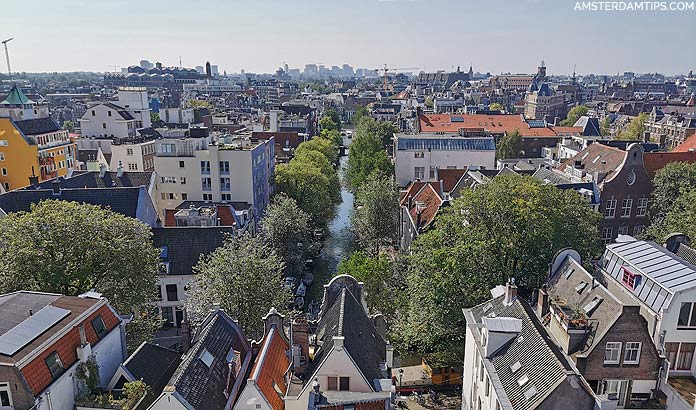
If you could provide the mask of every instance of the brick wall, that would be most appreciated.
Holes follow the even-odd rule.
[[[34,395],[37,395],[52,383],[53,380],[45,360],[52,352],[57,351],[64,368],[67,369],[73,365],[77,360],[77,348],[80,344],[79,330],[77,326],[73,328],[59,340],[49,347],[33,360],[22,368],[21,371]],[[106,328],[110,331],[119,325],[119,318],[116,317],[106,304],[91,315],[83,322],[87,339],[94,346],[99,340],[90,322],[100,314],[102,317]]]

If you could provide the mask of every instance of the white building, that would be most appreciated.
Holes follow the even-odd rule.
[[[157,182],[160,195],[157,202],[158,212],[163,215],[165,209],[176,209],[183,201],[234,202],[242,202],[250,204],[254,209],[254,216],[259,219],[269,202],[272,191],[275,161],[274,138],[257,142],[229,138],[225,141],[211,142],[210,137],[192,137],[177,139],[159,139],[156,144],[155,169],[159,178]]]
[[[194,122],[194,109],[170,108],[160,108],[159,113],[160,119],[166,123],[189,124]]]
[[[614,294],[640,304],[642,315],[646,320],[658,351],[664,355],[669,363],[669,369],[664,369],[663,378],[668,381],[660,385],[667,397],[667,402],[670,410],[693,409],[693,405],[687,404],[694,399],[684,387],[690,385],[692,389],[696,389],[693,379],[696,374],[696,363],[693,359],[696,346],[696,266],[688,260],[696,261],[696,252],[686,245],[689,239],[679,235],[673,235],[667,240],[666,248],[649,241],[637,240],[629,236],[618,236],[616,243],[608,245],[600,261],[600,270]]]
[[[405,186],[411,181],[419,180],[424,181],[435,181],[437,174],[437,169],[453,169],[476,168],[495,169],[495,143],[493,137],[468,137],[450,134],[446,135],[438,133],[422,133],[417,135],[403,134],[396,134],[394,145],[394,158],[396,181],[401,186]]]
[[[131,142],[127,140],[115,139],[111,145],[110,171],[117,171],[119,167],[126,171],[154,171],[154,159],[156,147],[154,139],[144,139],[140,138]]]
[[[88,108],[80,120],[79,119],[82,137],[103,138],[114,138],[135,137],[137,129],[151,127],[151,122],[148,95],[145,87],[121,87],[118,91],[118,101],[101,103]]]

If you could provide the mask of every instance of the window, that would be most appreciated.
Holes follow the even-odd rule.
[[[92,116],[93,116],[97,115],[95,114],[95,110],[92,110],[91,112]]]
[[[103,129],[104,129],[108,128],[106,127],[106,123],[101,124],[103,125]]]
[[[112,113],[109,109],[109,111],[107,111],[109,117],[113,116],[112,115]]]
[[[634,236],[638,236],[642,234],[644,230],[644,225],[636,225],[633,230],[633,234]]]
[[[58,378],[64,371],[64,367],[56,351],[52,352],[45,360],[49,370],[54,380]]]
[[[1,152],[0,153],[0,161],[4,161],[5,159],[5,153]]]
[[[174,200],[177,199],[176,193],[169,193],[169,198],[170,200]]]
[[[436,177],[436,167],[430,167],[429,172],[429,176],[432,180],[433,179]]]
[[[182,193],[181,196],[182,200],[186,201],[188,199],[187,194],[188,193]]]
[[[173,308],[171,307],[164,307],[161,309],[162,313],[162,317],[165,324],[173,325],[174,323],[174,319]]]
[[[186,184],[186,177],[180,177],[180,183],[182,184]]]
[[[612,198],[606,201],[605,210],[604,214],[605,218],[614,218],[616,210],[617,200]]]
[[[414,154],[414,158],[424,158],[424,152],[415,152]]]
[[[676,370],[690,370],[691,368],[693,356],[696,349],[696,343],[681,343],[680,346],[679,353],[677,357]]]
[[[622,201],[621,218],[626,218],[630,217],[631,213],[632,206],[633,200],[632,198],[624,198]]]
[[[133,154],[133,150],[132,148],[128,148],[126,149],[126,153],[128,156],[132,156]]]
[[[222,201],[226,201],[231,202],[231,194],[227,194],[223,193],[222,195],[221,193],[221,199]]]
[[[611,227],[603,227],[602,230],[602,243],[607,244],[611,242],[613,233],[613,228]]]
[[[179,161],[179,166],[180,168],[184,168],[185,166],[185,162],[183,161]]]
[[[623,359],[624,364],[639,364],[640,355],[641,347],[641,342],[626,342],[626,345],[624,353],[624,361]]]
[[[1,172],[3,176],[7,176],[8,173],[6,168],[2,168]]]
[[[679,343],[674,343],[676,342],[671,343],[667,342],[669,343],[665,343],[665,351],[664,353],[666,358],[670,364],[670,370],[676,370],[676,360],[679,348]]]
[[[208,194],[204,193],[203,196],[203,200],[206,201],[212,201],[212,194]]]
[[[136,163],[128,163],[128,170],[131,171],[137,171],[138,169],[138,164]]]
[[[330,391],[337,391],[338,389],[338,378],[336,377],[331,377],[331,376],[326,379],[328,379],[328,383],[327,390]]]
[[[210,174],[210,161],[202,161],[200,162],[201,168],[201,174]]]
[[[414,170],[414,179],[419,180],[420,180],[424,179],[424,175],[425,169],[424,167],[415,167]]]
[[[629,271],[626,267],[622,267],[623,271],[622,278],[622,284],[633,291],[640,283],[641,276],[633,273],[634,272]]]
[[[169,285],[166,285],[167,301],[178,301],[178,297],[177,286],[176,284],[168,284]]]
[[[625,225],[623,225],[619,227],[618,232],[619,235],[628,235],[629,231],[629,226]]]
[[[229,161],[221,161],[219,162],[220,174],[229,174]]]
[[[206,366],[210,368],[211,367],[214,360],[214,357],[207,349],[203,348],[199,356],[199,358]]]
[[[167,196],[166,197],[166,193],[162,192],[161,194],[161,198],[162,200],[166,200]]]
[[[349,391],[350,383],[349,384],[350,378],[348,377],[340,377],[339,380],[339,390],[342,391]]]
[[[231,187],[230,178],[220,178],[220,190],[223,191],[230,191],[230,185]]]
[[[99,340],[100,339],[101,340],[108,332],[102,317],[101,315],[96,316],[91,322],[93,328]]]
[[[692,302],[685,302],[681,304],[680,312],[678,319],[678,328],[696,328],[696,312],[694,312],[694,308],[696,305],[696,303]]]
[[[621,342],[607,342],[606,344],[605,351],[604,364],[619,364],[622,344]]]
[[[212,189],[212,179],[208,177],[204,177],[203,179],[202,177],[202,190],[205,191],[211,191]]]
[[[641,217],[641,216],[645,216],[647,213],[648,202],[648,198],[642,197],[644,198],[639,198],[638,203],[636,216]]]
[[[5,408],[13,408],[13,404],[11,394],[11,389],[9,383],[0,383],[0,408],[4,409]]]

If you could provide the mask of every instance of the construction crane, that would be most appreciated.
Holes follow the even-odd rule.
[[[6,57],[7,66],[8,70],[8,77],[11,77],[11,71],[9,55],[7,43],[13,40],[13,38],[9,38],[1,42],[4,46]]]
[[[383,76],[384,82],[383,87],[385,91],[388,90],[388,72],[404,71],[409,70],[417,70],[420,68],[392,68],[388,67],[385,63],[384,68],[380,68],[373,70],[378,73],[383,72]]]

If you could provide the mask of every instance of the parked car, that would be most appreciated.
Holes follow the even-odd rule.
[[[295,308],[299,310],[303,309],[304,305],[304,298],[300,296],[299,296],[295,298]]]
[[[297,289],[295,293],[296,296],[305,296],[306,292],[306,286],[304,283],[300,283],[300,284],[297,288]]]
[[[284,278],[283,287],[286,290],[292,291],[294,289],[295,285],[296,282],[294,277],[291,276],[289,277]]]
[[[308,287],[309,286],[313,283],[313,274],[310,272],[304,272],[303,275],[302,279],[302,283]]]
[[[305,268],[310,269],[313,265],[314,262],[313,259],[309,258],[305,260]]]

